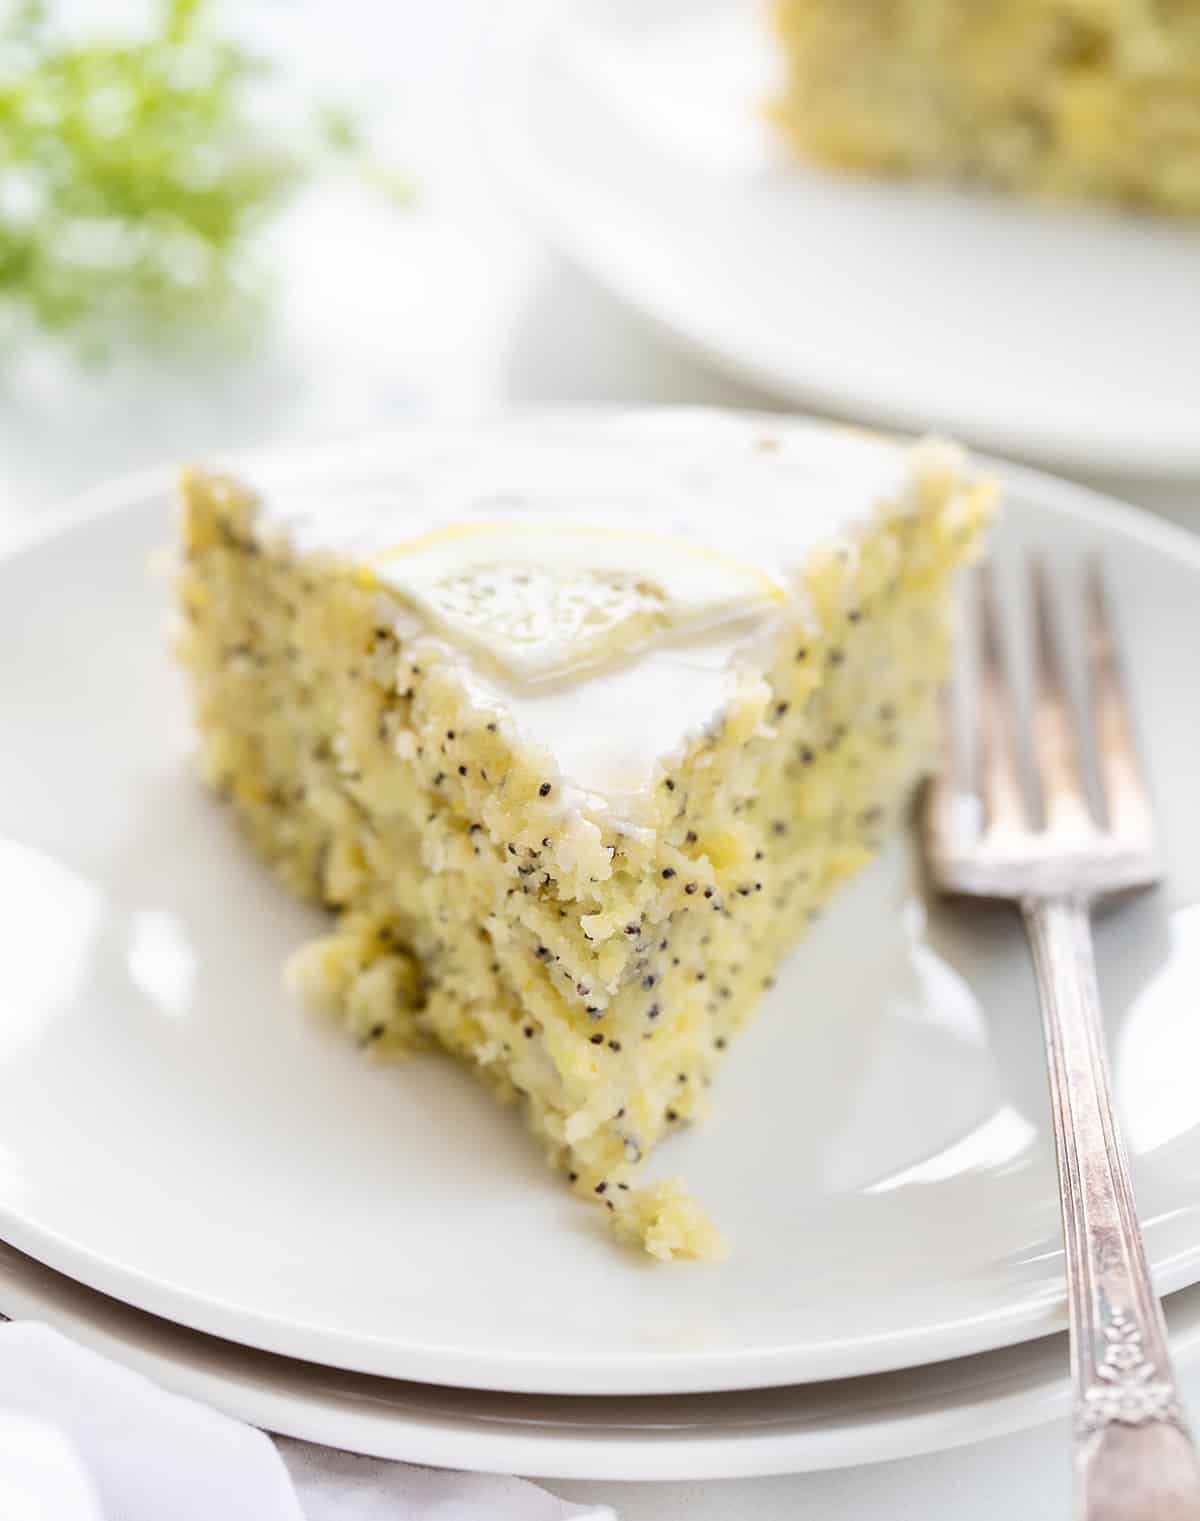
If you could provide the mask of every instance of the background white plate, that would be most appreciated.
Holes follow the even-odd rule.
[[[941,427],[991,449],[1080,467],[1159,474],[1200,472],[1200,227],[1097,207],[1049,207],[965,189],[836,175],[787,163],[760,115],[777,73],[760,0],[569,0],[505,6],[480,68],[481,136],[499,169],[555,241],[593,275],[706,357],[784,397],[913,429]]]
[[[1067,1338],[1060,1335],[969,1358],[868,1378],[756,1391],[686,1396],[578,1398],[495,1394],[374,1378],[262,1353],[188,1330],[94,1292],[0,1243],[0,1313],[47,1322],[75,1340],[142,1372],[170,1390],[198,1399],[266,1430],[373,1456],[484,1472],[514,1472],[544,1478],[618,1481],[722,1479],[814,1471],[881,1462],[951,1448],[1066,1417],[1069,1406]],[[1194,1383],[1200,1335],[1200,1287],[1173,1295],[1166,1304],[1173,1351],[1185,1374],[1185,1391]]]
[[[717,1082],[712,1122],[662,1147],[658,1169],[684,1173],[727,1229],[735,1250],[727,1264],[661,1267],[614,1247],[599,1224],[546,1170],[517,1122],[452,1065],[431,1054],[391,1068],[369,1064],[341,1036],[305,1017],[280,989],[280,962],[321,920],[282,894],[188,772],[189,726],[180,682],[164,650],[165,589],[146,568],[171,531],[165,479],[156,477],[103,492],[63,529],[0,562],[0,887],[6,934],[0,1025],[0,1236],[49,1264],[129,1302],[231,1339],[324,1363],[446,1384],[549,1393],[677,1393],[845,1376],[965,1353],[1058,1329],[1062,1323],[1058,1217],[1041,1052],[1027,962],[1016,925],[1005,913],[935,913],[927,938],[899,850],[850,887],[789,965]],[[1166,890],[1125,906],[1100,925],[1099,946],[1116,1069],[1151,1255],[1165,1289],[1200,1277],[1200,1118],[1195,991],[1200,965],[1200,803],[1194,783],[1200,708],[1191,698],[1200,624],[1200,550],[1188,537],[1048,478],[1013,471],[1002,553],[1036,542],[1065,564],[1098,549],[1110,565],[1163,808],[1172,873]]]

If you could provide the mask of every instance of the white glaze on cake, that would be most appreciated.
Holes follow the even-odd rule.
[[[624,807],[650,784],[656,769],[720,714],[740,681],[752,679],[755,650],[769,631],[774,608],[797,595],[798,578],[810,555],[868,521],[877,502],[901,499],[912,489],[908,455],[886,439],[773,416],[674,409],[565,419],[547,416],[462,428],[425,424],[353,450],[328,450],[282,465],[265,458],[236,466],[263,494],[260,535],[283,534],[298,552],[329,552],[354,561],[402,605],[396,616],[410,636],[421,631],[456,650],[464,680],[482,701],[507,711],[526,737],[555,756],[565,780],[587,794],[589,806]],[[538,574],[598,571],[648,580],[659,595],[656,620],[573,658],[554,633],[522,650],[487,643],[429,603],[429,588],[438,578],[486,565],[488,544],[506,568],[526,563]],[[504,531],[512,523],[546,526],[547,531]],[[580,683],[588,683],[588,703],[578,702]]]

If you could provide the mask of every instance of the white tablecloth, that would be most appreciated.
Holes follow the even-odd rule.
[[[0,1517],[5,1521],[275,1521],[537,1521],[613,1521],[606,1508],[564,1501],[518,1478],[443,1472],[334,1452],[301,1442],[279,1441],[196,1402],[162,1390],[146,1378],[80,1346],[43,1324],[0,1324]]]

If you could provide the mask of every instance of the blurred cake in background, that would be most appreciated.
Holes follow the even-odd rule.
[[[1177,213],[1200,213],[1200,0],[774,0],[774,22],[787,56],[786,85],[772,106],[774,118],[800,153],[832,165],[900,173],[971,177],[1020,191],[1062,198],[1103,197]]]

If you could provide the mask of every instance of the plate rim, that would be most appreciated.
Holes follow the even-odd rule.
[[[872,1375],[1010,1347],[1055,1332],[1065,1323],[1065,1300],[1028,1302],[925,1327],[827,1343],[788,1344],[758,1351],[716,1351],[563,1362],[544,1356],[485,1353],[370,1337],[242,1308],[226,1300],[178,1288],[87,1248],[0,1201],[0,1236],[26,1255],[98,1292],[186,1327],[277,1354],[383,1377],[405,1377],[474,1390],[568,1396],[717,1393]],[[972,451],[972,460],[1023,494],[1101,533],[1129,537],[1200,574],[1200,536],[1086,486]],[[0,542],[0,564],[15,560],[109,513],[133,511],[169,490],[171,470],[159,465],[96,486]],[[246,467],[283,456],[292,461],[380,448],[404,428],[365,432],[359,439],[237,452],[222,462]],[[1193,1245],[1157,1262],[1156,1276],[1162,1292],[1172,1292],[1200,1281],[1200,1235]],[[760,419],[842,431],[824,420],[758,412]],[[536,409],[549,415],[613,412],[613,407],[573,406]]]
[[[173,1393],[194,1398],[265,1431],[379,1458],[478,1472],[518,1472],[542,1479],[643,1482],[754,1478],[865,1465],[940,1452],[1046,1424],[1063,1416],[1071,1403],[1064,1334],[961,1360],[958,1367],[980,1372],[979,1384],[937,1391],[945,1363],[885,1375],[847,1382],[862,1385],[863,1402],[848,1412],[820,1412],[831,1385],[802,1386],[796,1391],[807,1407],[793,1416],[687,1423],[679,1419],[651,1428],[635,1423],[589,1427],[586,1409],[574,1408],[563,1425],[532,1416],[510,1395],[475,1390],[443,1389],[309,1365],[188,1328],[93,1289],[0,1241],[0,1315],[37,1320],[150,1378]],[[1200,1290],[1194,1288],[1168,1302],[1173,1341],[1188,1350],[1200,1345]],[[458,1401],[462,1408],[449,1414],[430,1405],[429,1394]],[[596,1400],[541,1396],[565,1407],[591,1406]],[[719,1393],[676,1397],[679,1404],[727,1399]],[[772,1389],[766,1398],[784,1400],[787,1389]]]
[[[504,23],[483,28],[473,64],[473,113],[478,149],[512,191],[518,205],[547,240],[588,275],[697,360],[743,384],[803,408],[826,407],[845,418],[862,417],[886,427],[919,432],[927,423],[928,413],[878,380],[870,365],[853,366],[833,379],[809,373],[802,377],[772,356],[737,350],[699,318],[693,304],[674,302],[668,282],[658,281],[651,292],[617,239],[600,240],[581,229],[555,189],[559,177],[549,168],[523,118],[530,94],[521,82],[536,75],[535,61],[566,23],[563,10],[550,0],[526,0],[505,13]],[[977,443],[982,450],[1019,455],[1047,466],[1172,481],[1200,473],[1200,432],[1166,425],[1149,438],[1114,440],[1110,430],[1074,421],[1046,429],[1034,417],[992,419],[969,408],[955,412],[953,402],[938,407],[941,429]]]

